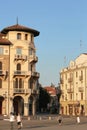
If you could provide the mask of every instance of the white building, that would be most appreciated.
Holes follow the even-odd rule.
[[[0,114],[4,114],[9,115],[10,112],[14,112],[16,115],[18,112],[26,116],[30,115],[28,114],[33,114],[33,116],[36,112],[36,103],[38,96],[38,79],[40,75],[36,70],[36,64],[38,60],[38,58],[36,55],[36,50],[34,42],[34,37],[39,36],[39,31],[33,29],[17,24],[16,25],[10,26],[3,29],[0,34]]]
[[[70,61],[70,63],[68,67],[61,70],[60,75],[60,85],[61,87],[62,93],[60,101],[61,105],[61,113],[65,115],[72,115],[83,114],[87,115],[87,53],[84,53],[82,54],[75,59],[75,61]]]

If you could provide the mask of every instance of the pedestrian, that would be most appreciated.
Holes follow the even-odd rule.
[[[62,123],[62,118],[61,114],[59,114],[58,119],[57,119],[60,126]]]
[[[77,116],[77,120],[76,118],[78,125],[80,122],[80,118],[81,117]]]
[[[15,129],[13,128],[13,124],[15,120],[14,113],[11,112],[10,115],[10,130],[11,130]]]
[[[17,118],[17,128],[20,129],[22,128],[22,119],[20,113],[18,113]]]

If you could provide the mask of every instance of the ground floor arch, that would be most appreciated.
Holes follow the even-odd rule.
[[[5,101],[4,98],[5,97],[0,96],[0,114],[1,116],[4,112],[5,114],[6,109],[6,105],[5,103],[4,100]],[[4,102],[4,104],[2,103]],[[3,110],[4,110],[4,111],[3,112]]]
[[[22,115],[24,115],[24,99],[20,96],[15,96],[13,100],[13,101],[14,114],[18,115],[16,114],[20,113]]]

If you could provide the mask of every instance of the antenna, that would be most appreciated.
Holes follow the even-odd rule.
[[[17,24],[18,26],[18,16],[16,20]]]
[[[82,50],[82,40],[80,40],[80,50]]]

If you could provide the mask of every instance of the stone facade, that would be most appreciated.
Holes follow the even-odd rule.
[[[62,92],[60,101],[61,105],[61,113],[65,115],[81,115],[79,114],[83,115],[87,115],[87,54],[85,53],[82,54],[75,59],[75,61],[70,61],[70,63],[68,67],[61,70],[60,75],[60,82],[61,90]]]
[[[36,30],[17,24],[16,25],[10,26],[3,29],[0,34],[0,114],[4,114],[8,115],[11,113],[9,112],[14,112],[15,114],[19,113],[25,116],[31,115],[29,114],[35,115],[36,111],[36,104],[38,97],[39,93],[38,86],[38,80],[40,75],[36,70],[36,63],[38,62],[38,58],[36,55],[36,50],[34,42],[34,38],[37,36],[39,36],[39,32]]]

